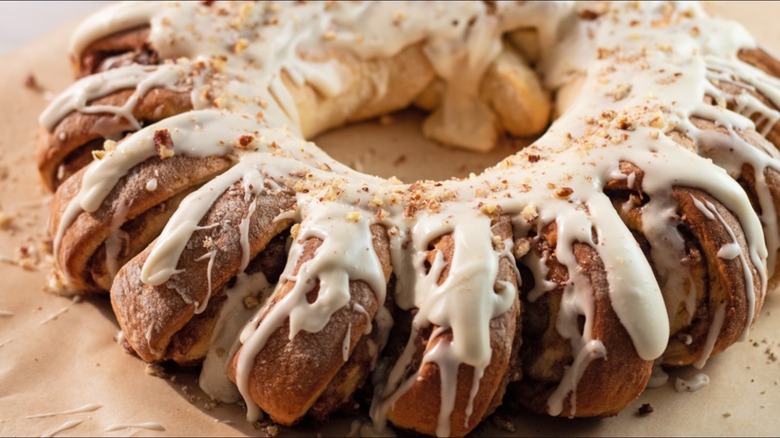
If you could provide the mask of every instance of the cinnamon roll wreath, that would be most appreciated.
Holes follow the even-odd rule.
[[[744,338],[759,312],[778,258],[779,144],[780,64],[735,23],[708,17],[697,4],[662,3],[570,4],[519,2],[421,3],[370,2],[252,3],[119,3],[86,20],[76,32],[70,46],[76,81],[43,112],[38,164],[45,185],[53,191],[51,230],[59,278],[70,293],[111,292],[111,302],[128,344],[144,361],[202,364],[201,387],[216,400],[246,402],[249,421],[264,411],[276,422],[290,426],[307,416],[324,419],[350,401],[358,388],[373,387],[372,420],[429,435],[466,435],[510,396],[537,412],[570,417],[615,415],[638,397],[647,384],[653,364],[703,366],[708,358]],[[306,139],[333,127],[411,106],[431,111],[423,126],[424,135],[449,145],[483,152],[505,135],[526,136],[544,132],[532,145],[470,178],[406,183],[362,174],[332,159]]]

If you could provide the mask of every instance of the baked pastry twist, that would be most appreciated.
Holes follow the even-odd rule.
[[[507,391],[534,411],[567,417],[615,415],[640,395],[649,380],[653,363],[697,366],[745,336],[761,307],[778,250],[778,113],[780,65],[737,24],[710,18],[695,4],[397,3],[348,3],[264,4],[219,2],[212,4],[120,4],[82,24],[71,46],[76,82],[43,113],[39,166],[46,186],[55,189],[51,226],[58,268],[66,284],[76,292],[111,290],[112,305],[130,346],[143,360],[203,364],[201,387],[222,401],[246,400],[250,421],[263,410],[280,424],[293,424],[308,415],[324,419],[348,401],[373,370],[372,419],[430,435],[466,435],[496,408]],[[486,151],[502,134],[527,135],[543,130],[551,110],[548,92],[556,93],[556,120],[536,142],[476,177],[406,183],[361,174],[335,161],[305,139],[332,127],[416,104],[433,112],[422,127],[426,135],[451,145]]]

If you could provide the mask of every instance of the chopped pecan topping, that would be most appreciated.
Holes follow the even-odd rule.
[[[154,136],[154,142],[157,153],[161,159],[165,159],[174,156],[174,146],[173,141],[169,132],[167,129],[161,129],[155,131]]]

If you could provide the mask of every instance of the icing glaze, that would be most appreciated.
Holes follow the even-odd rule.
[[[31,415],[24,417],[28,419],[41,418],[45,418],[57,416],[68,415],[79,413],[93,412],[103,407],[102,405],[96,404],[86,404],[82,406],[77,408],[62,411],[58,412],[53,412]]]
[[[69,420],[51,431],[45,433],[40,436],[43,438],[47,438],[52,437],[56,435],[61,432],[74,428],[81,424],[85,420]]]
[[[677,378],[675,381],[675,389],[679,392],[694,392],[699,390],[705,387],[710,384],[710,377],[703,373],[699,373],[688,379]]]

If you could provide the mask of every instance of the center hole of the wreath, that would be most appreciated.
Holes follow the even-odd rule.
[[[361,172],[387,178],[395,176],[405,182],[411,182],[423,179],[443,180],[453,177],[466,177],[472,172],[477,174],[531,143],[533,139],[502,138],[492,151],[486,153],[469,151],[445,146],[422,136],[422,123],[427,113],[418,109],[410,108],[389,115],[331,130],[313,139],[313,141],[335,159]]]

